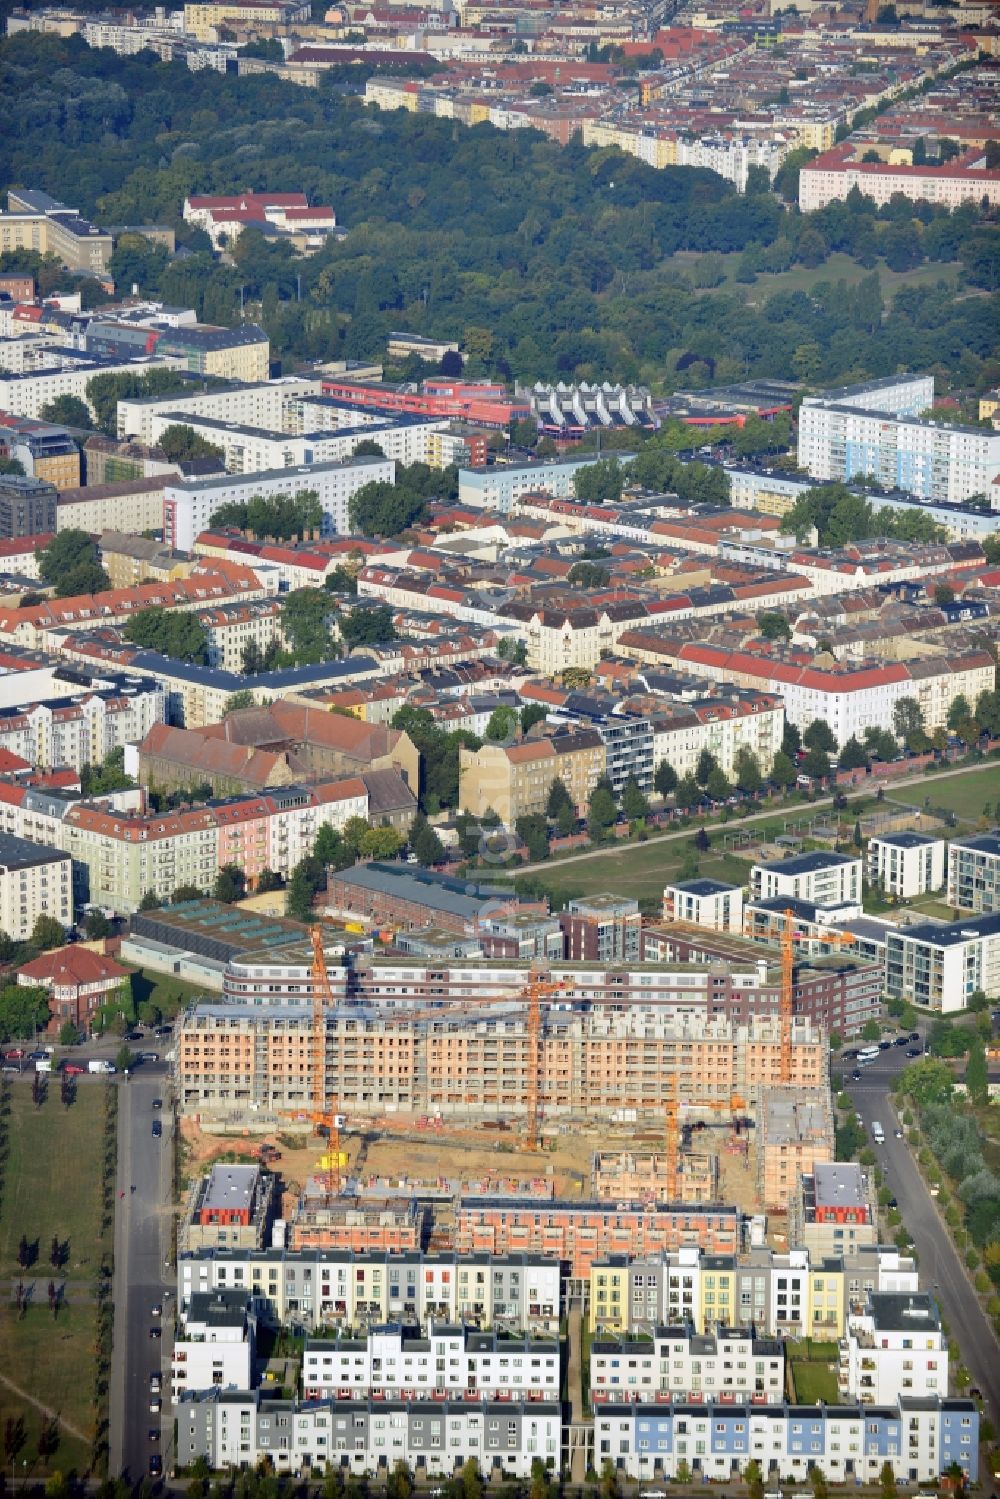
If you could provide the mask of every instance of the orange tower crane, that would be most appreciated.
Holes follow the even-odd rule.
[[[796,928],[796,916],[790,908],[786,908],[780,915],[782,926],[780,937],[781,971],[780,1004],[779,1010],[781,1027],[780,1082],[784,1085],[791,1083],[792,1069],[792,1022],[794,1011],[794,975],[796,938],[802,935]],[[839,944],[848,945],[856,941],[852,935],[841,933],[822,933],[809,939],[833,945]]]
[[[545,980],[539,975],[533,974],[522,993],[528,1002],[527,1032],[528,1068],[526,1096],[527,1114],[526,1147],[529,1151],[537,1151],[539,1147],[539,1106],[541,1059],[541,997],[569,987],[565,981],[550,982]]]
[[[340,1132],[344,1119],[335,1106],[328,1108],[326,1096],[326,1014],[335,1004],[325,960],[322,928],[315,924],[310,930],[312,950],[311,978],[312,984],[311,1073],[312,1110],[302,1112],[312,1123],[326,1129],[328,1144],[326,1174],[327,1193],[332,1196],[339,1194],[341,1185],[340,1168]]]
[[[666,1192],[667,1202],[674,1203],[679,1200],[679,1110],[677,1092],[677,1080],[675,1072],[670,1072],[665,1078],[665,1148]]]

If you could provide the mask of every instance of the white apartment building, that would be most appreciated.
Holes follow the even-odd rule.
[[[966,202],[978,203],[984,198],[994,205],[1000,202],[1000,182],[995,171],[985,170],[985,157],[980,153],[977,166],[975,151],[959,162],[953,162],[944,167],[929,164],[922,172],[912,166],[854,160],[855,146],[845,141],[804,166],[799,178],[799,208],[805,213],[814,211],[833,201],[844,202],[853,187],[880,207],[884,207],[897,192],[914,202],[922,200],[953,210]]]
[[[67,929],[73,924],[73,897],[71,863],[68,855],[56,848],[36,844],[10,834],[0,834],[0,928],[16,941],[27,941],[39,915],[51,916]]]
[[[255,1350],[255,1322],[245,1295],[233,1291],[194,1296],[188,1308],[183,1327],[175,1341],[171,1353],[171,1394],[174,1402],[186,1392],[210,1389],[247,1390],[253,1385]]]
[[[316,493],[323,510],[325,534],[346,534],[350,531],[348,509],[350,498],[368,482],[395,483],[396,464],[392,460],[367,457],[278,467],[252,473],[247,478],[225,477],[169,483],[164,487],[162,520],[165,545],[190,553],[199,534],[208,528],[216,511],[225,504],[244,502],[254,497],[293,496],[306,490]]]
[[[888,997],[909,1001],[942,1014],[952,1013],[966,1008],[972,995],[980,989],[990,998],[1000,997],[1000,912],[992,912],[949,924],[929,921],[908,927],[886,929],[886,993]]]
[[[798,462],[815,479],[845,481],[857,475],[872,475],[887,488],[904,490],[926,499],[958,505],[974,495],[993,496],[995,481],[1000,474],[1000,433],[870,410],[860,410],[843,403],[809,398],[802,402],[799,415]]]
[[[183,1310],[196,1293],[235,1288],[253,1296],[263,1319],[279,1326],[293,1319],[308,1329],[327,1326],[349,1328],[382,1325],[394,1320],[426,1326],[433,1320],[506,1328],[552,1336],[559,1332],[561,1275],[559,1262],[534,1255],[361,1253],[345,1250],[240,1250],[205,1249],[177,1258],[177,1305]]]
[[[741,887],[708,878],[691,880],[665,885],[663,896],[663,920],[704,927],[713,931],[743,934],[743,891]]]
[[[501,1339],[496,1334],[458,1325],[431,1323],[424,1335],[420,1329],[391,1324],[370,1329],[366,1338],[342,1338],[306,1342],[303,1357],[303,1387],[306,1398],[449,1399],[560,1399],[560,1351],[558,1339],[544,1341]]]
[[[934,376],[902,373],[896,375],[825,390],[816,399],[862,411],[873,411],[892,414],[899,417],[916,416],[931,407],[934,397]]]
[[[51,368],[20,374],[0,374],[0,409],[15,415],[36,419],[40,418],[43,407],[63,395],[73,395],[88,404],[86,390],[88,383],[96,376],[102,374],[142,374],[153,368],[175,368],[183,365],[181,358],[170,356],[152,356],[146,359],[117,361],[92,358],[73,351],[61,351],[67,354],[65,368]]]
[[[423,1476],[452,1477],[468,1458],[475,1458],[483,1474],[527,1479],[536,1460],[557,1471],[560,1467],[562,1441],[561,1404],[548,1402],[377,1402],[300,1402],[261,1398],[261,1392],[226,1392],[214,1390],[182,1399],[176,1410],[178,1466],[188,1467],[200,1457],[213,1469],[251,1467],[267,1458],[277,1473],[302,1472],[331,1464],[357,1475],[389,1472],[400,1462]]]
[[[953,839],[948,847],[947,876],[947,902],[954,908],[979,914],[987,914],[1000,911],[1000,831],[995,830],[989,833]]]
[[[867,852],[869,883],[882,886],[886,894],[905,899],[940,889],[944,885],[946,846],[944,840],[916,832],[905,832],[875,836],[870,839]]]
[[[862,1313],[851,1314],[840,1348],[838,1383],[841,1396],[870,1405],[885,1405],[898,1401],[900,1397],[942,1397],[948,1394],[949,1354],[935,1301],[926,1293],[896,1294],[872,1293]]]
[[[973,1400],[900,1400],[896,1405],[860,1410],[857,1404],[838,1406],[691,1404],[677,1407],[633,1404],[599,1406],[594,1416],[594,1462],[599,1468],[607,1460],[631,1478],[663,1482],[687,1471],[700,1481],[737,1482],[752,1459],[759,1465],[766,1483],[776,1490],[784,1484],[806,1485],[811,1469],[818,1468],[834,1483],[876,1483],[887,1460],[903,1482],[935,1484],[954,1461],[971,1477],[978,1472],[978,1410]]]
[[[707,168],[733,183],[738,192],[745,192],[749,169],[753,166],[764,166],[773,180],[789,149],[790,141],[774,138],[707,136],[696,139],[680,136],[676,143],[676,165]]]
[[[181,424],[189,427],[208,442],[222,450],[225,469],[230,474],[254,474],[302,465],[341,463],[351,458],[360,441],[375,440],[382,447],[385,459],[405,464],[427,461],[429,450],[429,431],[447,423],[431,418],[397,417],[380,425],[374,423],[336,430],[293,434],[274,429],[227,422],[208,416],[185,415],[172,408],[166,412],[160,411],[151,418],[152,440],[156,444],[168,426]]]
[[[720,1398],[730,1401],[766,1400],[770,1403],[780,1402],[784,1389],[784,1346],[780,1341],[760,1339],[750,1330],[724,1329],[715,1334],[701,1335],[689,1327],[657,1328],[651,1341],[597,1340],[591,1344],[591,1393],[593,1402],[614,1401],[702,1400]]]
[[[0,746],[40,769],[66,767],[79,771],[86,764],[100,764],[113,749],[140,741],[154,724],[166,720],[167,693],[160,684],[140,678],[110,678],[105,686],[85,690],[73,696],[55,697],[21,707],[0,708]]]
[[[781,746],[785,723],[785,706],[780,696],[744,690],[740,695],[708,697],[694,702],[671,704],[668,709],[652,713],[654,767],[665,759],[680,778],[695,771],[703,750],[711,753],[727,777],[735,776],[737,755],[745,748],[756,757],[763,775],[767,775]]]
[[[862,899],[862,858],[830,852],[814,851],[777,861],[752,865],[750,877],[750,896],[753,901],[786,898],[798,899],[826,908],[859,905]]]
[[[252,642],[262,654],[276,639],[280,645],[283,640],[281,629],[281,604],[275,598],[218,606],[198,614],[198,620],[205,630],[208,641],[208,665],[232,672],[242,672],[245,649]]]
[[[585,458],[539,461],[497,467],[462,469],[459,473],[459,504],[506,514],[513,508],[522,494],[533,492],[544,492],[555,498],[573,498],[575,494],[573,480],[576,473],[598,461],[602,455],[596,453]],[[614,455],[622,465],[627,464],[636,454],[616,451]]]
[[[260,427],[276,431],[302,432],[296,416],[301,401],[321,391],[321,380],[288,377],[275,380],[233,385],[220,389],[194,391],[189,395],[152,396],[120,400],[117,405],[117,437],[152,444],[155,418],[165,412],[191,417],[204,416],[227,422]]]

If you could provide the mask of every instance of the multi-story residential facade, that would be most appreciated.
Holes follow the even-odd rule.
[[[707,1205],[690,1206],[625,1204],[616,1206],[605,1202],[547,1201],[541,1205],[516,1198],[462,1197],[457,1204],[454,1230],[456,1247],[460,1255],[471,1253],[505,1254],[520,1250],[532,1254],[541,1254],[566,1263],[570,1280],[585,1283],[596,1260],[613,1252],[649,1256],[687,1246],[699,1246],[718,1254],[733,1254],[743,1245],[744,1221],[736,1208]]]
[[[871,475],[887,488],[905,490],[923,499],[960,504],[975,495],[989,495],[1000,470],[1000,433],[872,410],[861,410],[838,402],[806,398],[799,412],[798,463],[816,479],[846,481],[858,475]]]
[[[567,959],[602,963],[631,963],[639,961],[641,942],[641,915],[637,901],[610,895],[600,895],[571,900],[559,919],[565,939]]]
[[[886,935],[885,990],[888,997],[901,999],[942,1014],[952,1013],[966,1008],[973,994],[979,989],[990,998],[1000,996],[1000,910],[951,924],[928,922],[905,927],[889,928]]]
[[[242,502],[255,497],[273,498],[291,496],[307,490],[316,495],[323,512],[323,530],[328,534],[350,534],[348,503],[358,489],[371,482],[394,483],[396,466],[393,460],[373,457],[347,458],[331,462],[301,463],[295,466],[249,472],[246,477],[237,475],[205,479],[179,480],[167,484],[163,492],[162,524],[165,543],[184,551],[191,551],[199,534],[208,528],[214,515],[223,505]]]
[[[484,743],[477,752],[460,747],[460,808],[478,817],[492,809],[507,828],[513,828],[518,817],[545,813],[549,791],[556,778],[563,782],[579,814],[584,815],[593,788],[606,770],[605,744],[596,729],[587,728],[538,739],[527,738],[507,746]]]
[[[880,207],[885,206],[896,193],[913,201],[921,200],[953,210],[966,202],[1000,202],[1000,186],[995,171],[988,171],[983,151],[974,148],[946,164],[928,163],[925,167],[859,159],[857,142],[845,141],[833,147],[806,165],[800,175],[799,206],[803,213],[814,211],[831,202],[843,202],[854,188]]]
[[[78,211],[59,202],[43,192],[19,189],[8,191],[8,211],[0,214],[0,253],[28,250],[56,256],[67,270],[81,274],[100,277],[107,272],[113,248],[112,236],[80,217]]]
[[[814,1174],[819,1165],[834,1160],[835,1126],[825,1079],[821,1087],[810,1090],[781,1087],[769,1089],[758,1112],[757,1184],[760,1201],[770,1210],[786,1211],[798,1189],[800,1177],[804,1174]]]
[[[948,1394],[949,1352],[936,1303],[928,1293],[895,1294],[872,1293],[862,1311],[851,1314],[840,1347],[838,1383],[841,1396],[868,1405],[884,1405],[897,1401],[900,1397],[937,1399]]]
[[[266,1459],[277,1473],[301,1472],[331,1464],[357,1475],[390,1471],[399,1463],[430,1477],[449,1477],[472,1456],[483,1473],[527,1479],[536,1461],[558,1470],[562,1446],[561,1405],[557,1402],[344,1401],[305,1402],[265,1399],[260,1391],[242,1393],[214,1391],[184,1398],[176,1409],[178,1465],[188,1467],[201,1457],[213,1469],[251,1467]]]
[[[761,1019],[746,1027],[601,1010],[574,1012],[568,1004],[546,1013],[540,1045],[539,1100],[544,1119],[606,1117],[609,1111],[629,1110],[661,1116],[670,1074],[678,1075],[682,1099],[727,1102],[736,1093],[754,1103],[777,1084],[781,1074],[780,1025]],[[496,1010],[410,1020],[404,1014],[333,1012],[327,1018],[324,1086],[329,1097],[356,1117],[376,1115],[386,1108],[406,1113],[515,1118],[524,1117],[532,1045],[525,1006],[500,998]],[[198,1004],[186,1013],[176,1040],[178,1101],[183,1113],[210,1113],[239,1105],[274,1111],[304,1106],[312,1088],[311,1016],[304,1006]],[[826,1041],[805,1022],[797,1021],[793,1032],[792,1079],[797,1087],[816,1088],[825,1082]]]
[[[956,909],[985,915],[1000,912],[1000,833],[995,832],[952,839],[948,847],[947,870],[947,903]]]
[[[246,1390],[252,1387],[255,1370],[256,1338],[255,1317],[245,1294],[232,1291],[217,1291],[194,1295],[187,1307],[183,1323],[171,1347],[171,1395],[175,1403],[186,1391],[210,1389]]]
[[[817,851],[794,856],[782,860],[752,865],[750,875],[750,896],[753,901],[786,898],[808,901],[820,907],[835,908],[860,905],[862,897],[862,858],[830,852]]]
[[[844,1256],[861,1247],[876,1244],[878,1233],[877,1211],[874,1202],[873,1181],[856,1162],[817,1162],[811,1172],[801,1174],[789,1204],[789,1241],[808,1249],[811,1255]]]
[[[9,834],[0,834],[0,928],[16,942],[28,941],[39,915],[53,917],[66,930],[72,925],[74,908],[70,859],[61,849],[37,844]]]
[[[709,1254],[694,1246],[645,1258],[627,1254],[606,1255],[593,1261],[589,1277],[588,1319],[592,1333],[622,1336],[640,1332],[651,1337],[658,1326],[690,1323],[700,1335],[722,1328],[737,1327],[771,1337],[816,1337],[826,1340],[840,1338],[851,1310],[861,1310],[867,1295],[878,1290],[905,1293],[918,1290],[915,1262],[886,1247],[858,1246],[848,1253],[826,1257],[799,1247],[782,1254],[770,1248],[753,1248],[737,1255]]]
[[[540,492],[559,498],[572,498],[575,493],[573,481],[576,474],[596,462],[600,454],[581,458],[543,461],[476,469],[464,469],[459,472],[459,503],[507,515],[515,507],[522,494]],[[635,453],[615,453],[623,465],[634,457]]]
[[[112,678],[108,686],[89,689],[72,697],[56,698],[18,708],[0,709],[0,746],[41,768],[66,767],[79,771],[87,764],[100,764],[112,750],[141,739],[155,723],[164,721],[166,714],[166,693],[154,682],[121,676]]]
[[[46,422],[34,422],[0,413],[0,450],[6,450],[4,455],[21,462],[25,476],[50,484],[60,491],[80,484],[80,449],[65,428]]]
[[[671,1402],[720,1399],[730,1402],[778,1403],[783,1397],[785,1356],[782,1342],[758,1337],[750,1330],[724,1329],[712,1334],[700,1334],[690,1325],[655,1328],[651,1340],[594,1340],[591,1345],[590,1382],[592,1400],[596,1408],[606,1401]]]
[[[652,712],[654,766],[666,759],[679,777],[694,773],[703,752],[708,750],[726,775],[732,778],[737,771],[736,760],[741,749],[749,750],[756,758],[763,774],[767,775],[781,746],[785,722],[785,705],[778,695],[747,691],[738,694],[721,694],[690,703],[678,703]]]
[[[72,395],[87,403],[86,387],[95,376],[105,374],[143,374],[154,368],[170,368],[178,364],[176,360],[161,356],[128,360],[105,360],[71,351],[55,366],[20,373],[0,372],[0,408],[20,417],[40,419],[43,408],[62,395]]]
[[[970,1476],[978,1472],[978,1411],[973,1400],[905,1400],[869,1411],[861,1406],[814,1406],[705,1404],[663,1406],[632,1404],[599,1407],[594,1418],[594,1462],[600,1466],[606,1460],[633,1479],[658,1481],[694,1473],[699,1481],[738,1481],[751,1459],[758,1464],[765,1481],[805,1483],[812,1468],[820,1468],[829,1481],[875,1483],[885,1462],[907,1483],[935,1483],[954,1461]]]
[[[50,537],[56,529],[56,489],[46,480],[5,473],[0,479],[0,539],[5,540],[39,536]]]
[[[163,523],[163,491],[168,479],[166,472],[149,477],[142,476],[78,487],[65,487],[58,495],[56,509],[56,530],[81,529],[93,534],[109,531],[139,536],[148,531],[159,531]],[[88,455],[88,474],[91,461]]]
[[[276,1327],[293,1321],[309,1330],[324,1327],[359,1329],[396,1321],[427,1328],[433,1320],[512,1330],[548,1337],[558,1335],[561,1303],[561,1268],[557,1259],[519,1252],[502,1255],[471,1253],[361,1253],[345,1250],[219,1249],[179,1254],[177,1268],[178,1307],[183,1313],[196,1293],[235,1289],[252,1297],[262,1320]]]
[[[208,665],[230,671],[243,671],[247,648],[251,645],[261,656],[273,641],[282,642],[281,623],[281,605],[275,598],[220,606],[204,611],[198,615],[199,622],[205,629],[208,641]]]
[[[558,1339],[520,1340],[461,1325],[431,1322],[426,1331],[396,1323],[370,1328],[364,1338],[343,1337],[306,1342],[303,1355],[303,1389],[307,1398],[361,1399],[521,1399],[558,1401],[560,1397],[560,1348]]]
[[[741,934],[743,930],[743,891],[741,887],[706,878],[668,884],[664,887],[662,915],[665,922],[676,922],[705,927],[713,931]]]
[[[906,831],[875,836],[870,839],[867,852],[869,882],[882,887],[886,894],[904,899],[940,889],[944,883],[946,845],[944,840],[916,832]]]

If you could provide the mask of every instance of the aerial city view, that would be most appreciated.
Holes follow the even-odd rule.
[[[999,1499],[1000,1423],[1000,0],[0,0],[0,1499]]]

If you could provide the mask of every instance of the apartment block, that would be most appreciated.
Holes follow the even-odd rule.
[[[862,897],[862,858],[837,853],[816,851],[797,855],[778,861],[754,864],[750,873],[750,896],[752,900],[787,899],[803,900],[824,908],[835,908],[860,905]]]
[[[805,398],[799,413],[798,461],[815,479],[845,481],[859,475],[871,475],[886,488],[904,490],[923,499],[957,504],[976,495],[989,495],[1000,470],[1000,433],[869,409],[863,410],[834,401]]]
[[[638,1011],[573,1009],[561,1004],[546,1011],[539,1049],[539,1102],[543,1119],[584,1119],[623,1109],[661,1117],[670,1074],[680,1079],[680,1099],[726,1103],[735,1092],[754,1104],[778,1084],[781,1068],[780,1026],[770,1018],[739,1027],[695,1018],[660,1018]],[[328,1097],[356,1117],[378,1116],[382,1111],[514,1119],[524,1118],[532,1048],[526,1006],[497,998],[497,1009],[408,1019],[404,1010],[336,1011],[327,1015],[324,1086]],[[240,1107],[276,1110],[303,1107],[314,1093],[311,1017],[305,1006],[199,1004],[185,1012],[176,1042],[179,1107],[183,1113],[210,1113]],[[791,1076],[796,1086],[814,1090],[825,1083],[825,1038],[803,1022],[795,1022]]]
[[[841,1396],[868,1405],[885,1405],[904,1398],[940,1398],[948,1394],[949,1352],[936,1303],[928,1293],[893,1294],[872,1293],[862,1311],[851,1315],[840,1346],[838,1384]]]
[[[736,760],[741,750],[747,750],[755,756],[764,775],[768,774],[782,743],[785,721],[785,704],[779,695],[748,690],[737,692],[719,690],[696,701],[672,703],[651,712],[654,767],[665,759],[679,777],[694,773],[703,752],[711,753],[726,776],[733,778],[737,772]]]
[[[74,908],[71,866],[68,854],[59,849],[35,843],[5,833],[0,835],[0,929],[16,942],[28,941],[38,916],[44,915],[54,918],[66,930],[72,925]]]
[[[558,1470],[563,1446],[560,1403],[396,1401],[318,1401],[276,1400],[259,1391],[241,1393],[212,1390],[180,1400],[176,1412],[178,1466],[187,1467],[201,1458],[213,1469],[256,1465],[266,1459],[277,1473],[308,1471],[331,1463],[354,1475],[383,1472],[400,1463],[428,1477],[450,1477],[470,1457],[475,1457],[483,1474],[527,1479],[536,1461]]]
[[[886,1461],[904,1483],[936,1483],[954,1461],[971,1477],[978,1472],[978,1410],[972,1400],[901,1400],[897,1404],[869,1410],[859,1405],[837,1406],[742,1405],[701,1403],[666,1407],[638,1403],[599,1407],[594,1416],[594,1460],[599,1466],[607,1460],[632,1479],[661,1481],[694,1471],[705,1481],[738,1482],[749,1461],[757,1461],[765,1482],[805,1484],[812,1468],[820,1468],[829,1481],[876,1483]]]
[[[638,901],[611,895],[598,895],[570,901],[559,919],[565,940],[565,956],[571,960],[604,963],[631,963],[640,961],[641,931],[641,917]]]
[[[832,1161],[834,1157],[834,1123],[828,1092],[824,1087],[809,1091],[778,1087],[769,1091],[758,1114],[758,1195],[768,1210],[786,1210],[797,1190],[801,1175],[814,1173],[819,1164]]]
[[[108,675],[105,686],[87,689],[71,696],[56,696],[18,708],[0,708],[0,746],[40,769],[67,767],[80,772],[85,764],[99,764],[113,750],[141,739],[155,723],[163,722],[166,715],[166,694],[159,685],[133,677]]]
[[[464,469],[459,472],[459,504],[505,514],[509,513],[523,494],[541,492],[556,498],[573,498],[575,494],[573,482],[575,474],[598,461],[600,454],[582,458],[540,461],[477,469]],[[615,453],[621,463],[626,464],[634,457],[635,453]]]
[[[274,641],[282,645],[281,620],[281,605],[275,598],[217,606],[199,613],[197,617],[206,632],[208,644],[208,665],[236,672],[243,671],[246,649],[251,645],[261,656]]]
[[[974,147],[946,164],[929,163],[923,166],[859,158],[859,147],[855,141],[846,141],[834,146],[807,164],[800,175],[799,207],[805,213],[821,208],[831,201],[844,202],[853,188],[882,208],[898,193],[914,202],[923,201],[952,210],[967,202],[979,203],[985,199],[993,204],[1000,202],[1000,181],[995,170],[988,170],[983,150]]]
[[[0,412],[0,453],[21,463],[26,476],[51,485],[59,490],[80,485],[80,450],[66,428],[45,422],[32,421]]]
[[[597,729],[581,729],[538,739],[525,739],[507,746],[485,743],[477,752],[460,747],[460,809],[478,817],[492,809],[507,828],[513,828],[518,817],[545,813],[549,790],[556,779],[562,780],[578,813],[584,816],[591,792],[606,769],[605,744]]]
[[[708,878],[696,879],[669,884],[664,887],[662,915],[665,922],[679,922],[687,925],[702,926],[714,931],[741,934],[743,929],[743,891],[741,887]]]
[[[237,475],[204,479],[180,480],[167,484],[163,492],[162,523],[165,543],[184,551],[191,551],[199,534],[209,528],[215,514],[223,505],[243,502],[258,496],[265,498],[291,497],[303,491],[315,492],[323,512],[323,531],[327,534],[350,534],[348,503],[358,489],[371,482],[394,483],[396,466],[392,460],[368,457],[356,459],[348,458],[332,462],[302,463],[250,472],[246,478]]]
[[[426,1331],[396,1323],[370,1328],[366,1336],[306,1341],[303,1356],[303,1389],[307,1399],[399,1399],[560,1400],[560,1340],[517,1339],[465,1326],[432,1322]]]
[[[725,1329],[713,1334],[698,1334],[691,1325],[674,1327],[658,1327],[650,1340],[596,1340],[591,1343],[590,1388],[595,1409],[605,1401],[674,1402],[717,1399],[731,1401],[775,1404],[783,1398],[785,1357],[783,1342],[757,1337],[751,1330]]]
[[[916,1265],[893,1248],[862,1245],[842,1255],[826,1256],[799,1247],[783,1253],[763,1246],[728,1255],[709,1254],[694,1246],[644,1258],[625,1254],[601,1256],[592,1263],[589,1279],[588,1323],[593,1334],[623,1335],[641,1333],[651,1338],[659,1326],[691,1325],[700,1335],[733,1327],[753,1331],[757,1336],[840,1338],[850,1312],[862,1310],[866,1297],[874,1292],[910,1293],[918,1288]]]
[[[213,1164],[207,1173],[192,1183],[178,1231],[178,1246],[184,1253],[215,1247],[249,1250],[262,1248],[269,1229],[275,1205],[275,1178],[255,1165],[250,1166],[219,1162]]]
[[[455,1243],[459,1255],[476,1253],[505,1254],[520,1251],[566,1262],[571,1280],[587,1281],[594,1261],[610,1253],[625,1253],[639,1257],[690,1246],[700,1246],[711,1252],[733,1254],[741,1247],[743,1234],[742,1217],[735,1208],[721,1206],[627,1205],[613,1206],[605,1202],[548,1201],[542,1206],[511,1198],[462,1197],[455,1208]]]
[[[107,273],[113,248],[112,236],[81,218],[76,209],[68,207],[41,191],[20,189],[8,191],[8,211],[0,214],[0,253],[28,250],[57,257],[67,270],[80,274],[101,277]]]
[[[434,1320],[557,1337],[561,1303],[561,1270],[558,1260],[519,1252],[506,1255],[409,1252],[399,1254],[322,1250],[204,1248],[194,1253],[180,1252],[177,1267],[177,1305],[183,1313],[196,1293],[235,1289],[254,1298],[262,1320],[275,1327],[294,1321],[308,1329],[327,1327],[357,1330],[397,1322],[428,1328]]]
[[[808,1249],[811,1255],[841,1256],[877,1242],[878,1224],[872,1179],[854,1162],[818,1162],[811,1173],[802,1174],[789,1202],[789,1241]]]
[[[72,395],[87,403],[86,387],[95,376],[103,374],[146,374],[151,368],[173,368],[178,361],[163,356],[126,360],[104,360],[75,351],[59,349],[57,362],[53,366],[16,373],[0,371],[0,409],[24,418],[39,419],[43,408],[61,395]]]
[[[889,928],[886,935],[885,990],[888,997],[908,1001],[941,1014],[949,1014],[966,1008],[973,994],[980,989],[990,998],[1000,997],[1000,910],[974,916],[949,925],[930,921],[906,927]]]
[[[162,474],[149,477],[137,477],[61,489],[56,504],[56,530],[81,529],[93,534],[109,531],[140,536],[147,531],[159,531],[163,522],[163,492],[168,475]],[[91,457],[88,453],[88,478],[90,474]]]
[[[56,507],[57,493],[53,485],[45,480],[5,473],[0,479],[0,541],[28,537],[50,537],[56,530]]]
[[[252,1386],[255,1371],[256,1343],[255,1317],[245,1296],[240,1292],[218,1291],[213,1293],[195,1295],[187,1307],[184,1321],[171,1347],[171,1396],[174,1404],[189,1390],[246,1390]]]
[[[1000,832],[995,830],[990,833],[954,839],[948,844],[947,871],[947,903],[956,909],[983,915],[1000,912]]]
[[[867,852],[869,882],[882,887],[887,895],[905,899],[941,889],[945,881],[945,858],[947,845],[944,840],[916,832],[906,831],[871,837]]]

